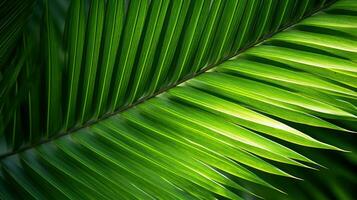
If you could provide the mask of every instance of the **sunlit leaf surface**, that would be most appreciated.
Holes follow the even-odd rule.
[[[141,1],[92,0],[64,1],[43,1],[26,5],[33,10],[24,33],[18,37],[20,47],[16,47],[14,57],[6,68],[0,68],[1,128],[0,199],[260,199],[353,199],[353,189],[357,184],[356,174],[357,160],[355,136],[357,129],[357,2],[353,0],[329,1],[296,0],[174,1],[165,0]],[[11,2],[0,3],[1,9]],[[10,47],[12,42],[0,41]],[[20,22],[15,29],[25,25]],[[4,33],[0,28],[1,39]],[[15,12],[22,12],[22,7]]]

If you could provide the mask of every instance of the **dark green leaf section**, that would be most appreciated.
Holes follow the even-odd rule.
[[[11,136],[7,139],[12,143],[20,144],[18,142],[22,143],[19,138],[21,130],[17,126],[20,122],[20,112],[19,108],[21,103],[21,98],[23,100],[29,87],[24,84],[28,81],[24,77],[25,60],[29,57],[22,48],[22,31],[25,29],[34,7],[34,0],[19,1],[5,0],[0,2],[0,133],[0,137],[4,137],[3,134],[5,130],[11,131]],[[0,152],[8,151],[6,145],[1,145]]]
[[[357,111],[356,107],[357,87],[355,79],[357,72],[357,63],[353,60],[357,55],[353,44],[357,36],[352,25],[357,19],[355,1],[346,0],[337,3],[325,11],[302,21],[293,28],[278,34],[262,44],[256,46],[208,71],[132,108],[75,132],[1,159],[0,197],[7,199],[25,198],[30,199],[119,199],[214,199],[218,198],[239,199],[265,197],[287,198],[280,189],[295,190],[298,199],[312,199],[324,197],[323,189],[317,187],[322,185],[329,190],[328,194],[337,199],[350,196],[337,177],[343,177],[350,183],[355,183],[356,154],[341,151],[357,149],[342,139],[346,136],[352,136],[356,131]],[[311,170],[322,165],[333,170],[322,169],[321,175],[311,175],[308,184],[282,184],[276,179],[282,178],[286,182],[292,182],[300,178],[307,178],[302,169],[311,174],[319,174]],[[348,166],[343,166],[330,156],[336,154],[347,159]],[[334,23],[328,19],[339,21],[350,20],[348,25]],[[342,15],[338,12],[342,9],[352,12]],[[336,182],[326,178],[325,174],[329,174]],[[330,25],[321,29],[320,22]],[[319,40],[313,39],[317,34]]]
[[[2,149],[16,149],[23,145],[25,141],[38,140],[39,137],[46,138],[45,129],[58,130],[62,121],[57,121],[61,118],[60,113],[55,112],[51,118],[47,112],[61,109],[54,106],[50,106],[52,102],[61,101],[60,93],[58,89],[60,85],[61,74],[55,74],[61,71],[55,66],[62,66],[62,60],[61,56],[62,48],[58,40],[60,36],[58,33],[63,31],[64,20],[62,11],[66,9],[66,0],[60,3],[52,1],[47,4],[38,3],[26,9],[23,14],[27,12],[32,11],[30,19],[24,21],[25,25],[24,31],[21,35],[16,44],[17,45],[10,61],[0,72],[1,91],[0,104],[0,126]],[[18,12],[14,7],[13,9],[7,1],[3,1],[1,5],[7,8],[12,8],[14,13]],[[47,118],[56,119],[49,123],[45,123]],[[58,18],[54,19],[53,15],[55,12]],[[20,22],[13,23],[19,26]],[[10,52],[12,47],[8,46]],[[29,1],[23,1],[24,4]],[[17,9],[23,9],[21,6]],[[40,25],[45,23],[46,26]],[[4,135],[6,131],[8,135]],[[4,19],[11,20],[5,17]],[[51,68],[46,66],[52,66]]]
[[[302,1],[292,0],[271,0],[267,1],[257,0],[197,0],[161,0],[147,1],[133,0],[129,1],[113,0],[104,1],[94,0],[65,1],[61,0],[44,0],[37,3],[32,16],[24,32],[21,43],[17,45],[20,53],[0,73],[1,89],[11,93],[8,97],[16,97],[18,103],[12,104],[13,98],[7,98],[6,107],[1,98],[1,124],[0,135],[1,149],[0,154],[8,153],[28,145],[37,143],[86,125],[129,107],[196,74],[225,60],[282,28],[299,20],[333,1],[311,0]],[[21,16],[25,16],[30,1],[26,1],[12,14],[20,17],[1,17],[1,36],[15,38],[21,24],[25,23]],[[7,48],[13,45],[12,39],[3,38],[1,48]],[[0,4],[1,10],[8,4],[20,5],[19,1],[5,1]],[[10,103],[12,108],[5,109]],[[5,74],[8,70],[11,74]]]
[[[17,0],[4,0],[0,2],[0,73],[13,59],[12,57],[17,46],[16,44],[21,38],[21,34],[33,10],[34,0],[23,0],[25,1]]]

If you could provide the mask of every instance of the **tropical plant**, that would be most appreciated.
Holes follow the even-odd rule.
[[[355,136],[357,129],[357,0],[330,1],[326,0],[179,0],[71,0],[4,0],[0,5],[0,199],[243,199],[353,199],[353,191],[357,184],[357,160]]]

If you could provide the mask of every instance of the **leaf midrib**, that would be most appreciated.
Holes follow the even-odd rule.
[[[37,146],[53,141],[62,137],[68,135],[77,131],[91,126],[108,118],[121,113],[134,107],[144,102],[181,84],[204,73],[209,70],[237,56],[251,48],[265,41],[273,36],[294,26],[303,20],[327,8],[337,1],[332,1],[319,8],[314,10],[310,13],[295,21],[287,24],[276,31],[265,35],[262,38],[251,44],[230,55],[226,56],[216,63],[207,66],[198,71],[198,72],[187,75],[180,80],[174,83],[175,84],[168,85],[159,90],[151,95],[145,97],[133,103],[123,107],[113,112],[106,113],[97,119],[93,121],[88,121],[81,126],[72,128],[65,132],[60,133],[53,136],[45,139],[34,144],[26,145],[23,146],[17,150],[5,153],[0,156],[0,160],[4,159],[8,157],[25,151],[36,147]]]

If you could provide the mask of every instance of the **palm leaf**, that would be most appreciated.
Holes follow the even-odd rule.
[[[44,0],[36,5],[42,14],[31,17],[33,32],[23,35],[18,58],[13,61],[14,70],[7,70],[8,77],[0,79],[5,85],[0,88],[19,100],[2,133],[1,148],[0,198],[5,199],[147,199],[151,198],[170,199],[205,199],[286,198],[285,191],[297,198],[303,191],[306,199],[325,197],[324,188],[328,188],[333,198],[352,198],[352,188],[344,187],[338,179],[342,178],[352,185],[356,184],[354,168],[357,164],[356,154],[344,151],[357,151],[352,138],[357,130],[356,87],[357,68],[355,47],[357,8],[354,0],[341,0],[326,8],[331,2],[321,1],[164,1],[131,1],[127,4],[123,1],[77,1],[65,2]],[[310,14],[317,9],[324,9],[286,30],[282,29]],[[37,43],[44,46],[45,56],[40,56],[34,51]],[[1,100],[1,109],[10,104],[11,100]],[[41,78],[27,78],[38,70]],[[336,170],[323,169],[319,172],[311,170],[325,167]],[[40,99],[41,88],[45,88],[45,95]],[[28,88],[23,85],[29,82],[34,85]],[[21,110],[29,111],[28,115],[20,114]],[[37,65],[42,67],[37,70],[30,70]],[[19,92],[27,95],[18,99]],[[37,115],[41,111],[45,111],[43,116]]]

